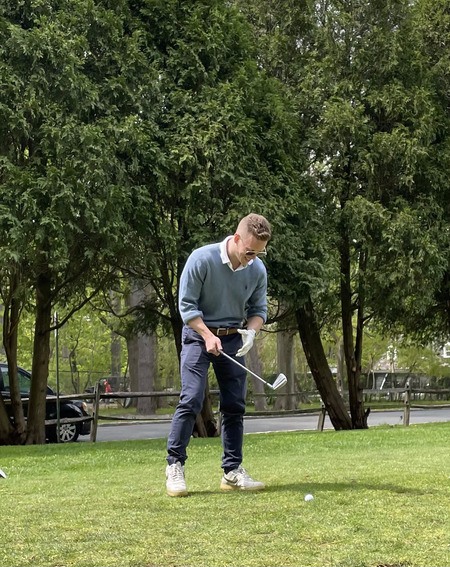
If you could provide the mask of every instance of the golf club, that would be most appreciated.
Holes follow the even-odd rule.
[[[253,372],[240,363],[234,358],[223,351],[220,351],[222,355],[223,355],[230,360],[250,374],[265,384],[272,389],[275,390],[281,387],[287,383],[287,379],[285,375],[281,373],[278,375],[273,384],[269,383]]]

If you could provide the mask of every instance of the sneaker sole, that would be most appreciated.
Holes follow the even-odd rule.
[[[166,488],[167,494],[168,496],[173,497],[184,497],[188,496],[188,492],[186,491],[174,491],[167,489]]]
[[[221,490],[226,491],[240,490],[243,491],[257,491],[264,490],[266,486],[248,487],[242,487],[237,485],[233,485],[225,483],[221,483],[220,488]]]

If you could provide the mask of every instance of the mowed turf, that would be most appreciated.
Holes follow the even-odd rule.
[[[9,477],[0,481],[0,506],[2,521],[0,565],[6,567],[223,567],[277,566],[364,567],[450,567],[450,423],[403,427],[378,427],[363,431],[333,432],[307,432],[246,435],[244,464],[252,476],[267,483],[267,490],[258,493],[220,492],[220,439],[191,439],[186,474],[190,497],[170,498],[165,495],[165,441],[159,440],[23,447],[1,447],[0,466]],[[304,496],[309,492],[315,499],[305,503]]]

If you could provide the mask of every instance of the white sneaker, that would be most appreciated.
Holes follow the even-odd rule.
[[[183,467],[179,461],[171,465],[167,465],[166,470],[166,486],[167,494],[172,497],[182,497],[188,495],[185,479],[184,472],[184,465]]]
[[[264,489],[265,485],[261,482],[252,479],[245,469],[241,465],[238,468],[228,473],[223,475],[220,487],[223,490],[238,490],[255,491]]]

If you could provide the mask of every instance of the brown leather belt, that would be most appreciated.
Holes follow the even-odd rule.
[[[238,328],[228,328],[224,327],[214,328],[208,327],[208,328],[214,335],[219,336],[224,336],[234,334],[238,332]]]

